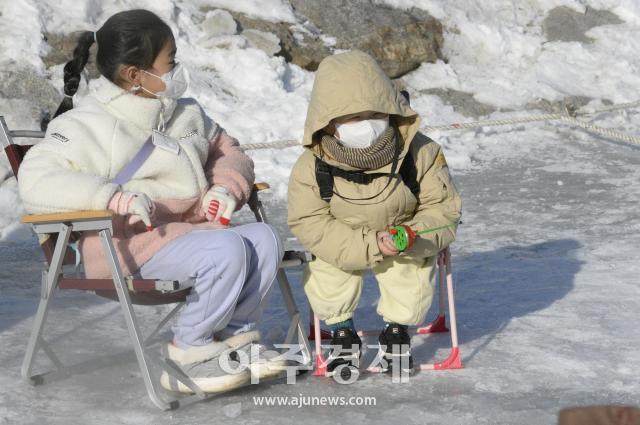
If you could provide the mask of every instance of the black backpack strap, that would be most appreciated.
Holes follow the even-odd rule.
[[[416,163],[411,152],[411,147],[407,153],[400,168],[399,173],[404,183],[417,198],[419,194],[420,190],[420,186],[418,180]]]
[[[315,170],[316,180],[319,187],[320,196],[324,201],[329,202],[333,195],[333,176],[331,172],[331,166],[323,161],[316,157],[315,166]]]
[[[353,171],[348,171],[335,167],[331,167],[331,174],[335,177],[339,177],[351,182],[354,182],[358,184],[368,185],[376,178],[389,175],[385,173],[369,173]]]
[[[316,180],[319,187],[320,196],[325,201],[329,203],[333,195],[334,176],[340,177],[352,182],[360,184],[369,184],[375,178],[388,175],[376,173],[370,174],[359,172],[350,172],[333,167],[320,159],[316,157],[315,161],[315,170]],[[417,198],[420,192],[420,187],[417,176],[417,167],[410,149],[406,155],[399,170],[399,174],[405,184]]]
[[[332,166],[316,157],[315,169],[316,179],[318,185],[321,198],[329,203],[333,195],[334,176],[340,177],[349,181],[361,184],[370,184],[376,178],[388,175],[389,179],[387,186],[391,181],[391,176],[395,175],[398,158],[398,151],[395,152],[391,173],[375,173],[353,172],[346,171]],[[417,170],[414,158],[409,149],[400,168],[399,174],[406,186],[410,189],[414,196],[418,197],[420,190],[420,186],[417,177]],[[400,92],[409,103],[410,98],[409,94],[405,89]],[[396,150],[400,149],[396,143]],[[349,197],[344,199],[351,200]]]
[[[327,202],[330,201],[334,193],[333,189],[334,181],[334,177],[339,177],[354,183],[366,185],[370,184],[375,178],[388,176],[388,173],[369,173],[353,171],[347,171],[330,165],[316,157],[315,170],[317,185],[318,183],[321,198]]]

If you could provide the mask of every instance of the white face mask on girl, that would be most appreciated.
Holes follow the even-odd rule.
[[[140,87],[146,92],[159,97],[163,97],[176,100],[182,97],[189,85],[189,75],[187,69],[180,63],[176,63],[172,70],[160,76],[156,75],[145,70],[141,70],[149,75],[151,75],[162,80],[165,85],[165,90],[157,93],[153,93],[143,87]]]
[[[337,124],[338,137],[342,144],[351,148],[365,148],[371,146],[389,127],[389,117],[379,119],[371,119],[345,123],[341,124]]]

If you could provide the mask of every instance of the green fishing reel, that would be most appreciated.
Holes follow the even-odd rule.
[[[395,246],[397,250],[401,252],[411,248],[412,247],[417,235],[409,226],[405,225],[398,225],[390,228],[389,233],[391,236]]]
[[[402,252],[412,247],[417,236],[423,234],[430,233],[449,228],[453,228],[457,227],[458,223],[449,225],[441,226],[424,230],[422,231],[416,232],[406,225],[399,225],[391,227],[388,231],[391,236],[397,251]]]

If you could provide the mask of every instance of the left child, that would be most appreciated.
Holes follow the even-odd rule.
[[[265,355],[244,368],[227,358],[235,373],[227,371],[219,360],[237,350],[264,350],[255,327],[261,316],[283,255],[282,243],[277,232],[267,224],[259,223],[230,227],[224,213],[229,205],[238,209],[249,199],[254,181],[253,161],[241,150],[239,143],[206,114],[196,100],[182,97],[189,85],[185,68],[175,60],[176,44],[170,26],[148,10],[131,10],[112,15],[97,32],[84,32],[80,37],[72,60],[64,66],[64,100],[50,124],[44,139],[28,152],[19,171],[19,190],[28,213],[46,213],[79,210],[114,210],[113,241],[124,274],[153,279],[182,280],[194,278],[195,284],[173,329],[175,337],[163,350],[205,392],[225,391],[249,383],[252,372],[262,378],[281,373],[283,361]],[[98,235],[92,234],[80,238],[79,246],[87,278],[111,278]],[[94,41],[97,45],[97,66],[101,75],[98,89],[74,106],[72,101]],[[188,392],[192,390],[163,373],[161,383],[167,389]]]

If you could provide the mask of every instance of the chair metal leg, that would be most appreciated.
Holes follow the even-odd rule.
[[[280,268],[277,274],[277,278],[280,288],[290,319],[290,324],[284,344],[291,344],[296,333],[298,337],[298,343],[302,345],[303,354],[306,365],[310,365],[312,361],[312,353],[310,344],[303,326],[300,319],[300,314],[296,303],[287,277],[284,269]],[[263,222],[268,224],[268,220],[262,204],[255,191],[253,192],[248,204],[258,222]]]
[[[332,340],[332,335],[330,331],[321,327],[320,321],[316,322],[314,318],[315,314],[310,304],[309,305],[309,335],[308,337],[311,342],[317,338],[319,338],[322,340]],[[316,326],[319,327],[319,331],[316,333]]]
[[[454,285],[453,281],[452,272],[451,256],[449,248],[447,248],[445,254],[444,265],[440,265],[441,270],[444,268],[446,272],[446,278],[447,294],[452,347],[449,356],[444,360],[440,362],[431,364],[424,364],[420,365],[420,370],[435,370],[460,369],[464,367],[461,361],[458,343],[457,324],[457,319],[455,307]]]
[[[458,348],[457,320],[455,306],[454,291],[454,287],[452,274],[453,274],[451,262],[450,257],[449,249],[447,247],[446,272],[447,276],[446,277],[447,281],[448,299],[450,318],[452,344],[454,348]]]
[[[169,375],[170,379],[174,379],[181,382],[186,386],[190,388],[200,399],[206,398],[206,393],[187,375],[182,371],[176,363],[168,358],[166,354],[164,359],[159,359],[158,357],[150,355],[149,359],[155,364],[166,371]]]
[[[293,341],[293,335],[297,333],[298,344],[302,345],[304,359],[305,365],[310,365],[312,361],[312,354],[311,347],[304,328],[300,319],[300,314],[296,305],[289,282],[284,269],[280,269],[277,274],[277,277],[282,295],[291,321],[285,344],[291,344]]]
[[[64,224],[60,224],[60,232],[56,244],[49,269],[42,274],[42,280],[41,297],[34,321],[33,329],[27,347],[21,370],[21,374],[24,379],[35,384],[39,384],[43,382],[42,375],[31,376],[31,373],[35,357],[39,349],[44,347],[45,352],[57,368],[61,369],[61,363],[46,344],[42,338],[43,330],[49,310],[50,304],[54,291],[57,287],[62,268],[62,265],[71,233],[72,228]]]
[[[161,409],[168,410],[172,409],[176,407],[175,401],[167,402],[160,396],[157,387],[158,384],[152,379],[150,369],[145,356],[142,335],[139,329],[129,294],[127,285],[121,270],[113,244],[111,230],[106,229],[99,232],[106,258],[111,269],[112,274],[115,286],[128,329],[130,334],[136,356],[144,381],[149,396],[152,402]]]
[[[442,333],[450,332],[446,325],[445,300],[445,268],[443,267],[446,263],[446,256],[449,251],[445,251],[444,258],[439,255],[436,262],[438,266],[438,271],[439,277],[438,281],[439,285],[439,308],[437,317],[432,322],[426,326],[418,327],[415,332],[419,334]]]
[[[256,192],[253,192],[248,202],[248,204],[254,215],[256,219],[256,221],[261,222],[268,223],[268,222],[262,203],[258,197]]]
[[[35,357],[40,348],[41,337],[48,312],[51,298],[50,296],[46,297],[41,297],[35,317],[32,332],[27,347],[21,370],[21,374],[23,379],[34,384],[42,384],[42,379],[31,375],[31,373]],[[46,276],[43,271],[43,288],[46,284]]]
[[[146,347],[150,345],[153,341],[153,339],[160,331],[179,311],[184,305],[184,301],[176,305],[164,318],[157,326],[149,335],[145,340],[143,344]]]
[[[323,355],[321,343],[322,339],[321,334],[320,321],[316,314],[311,310],[310,314],[312,318],[314,326],[314,336],[316,353],[315,356],[315,367],[313,375],[316,376],[325,376],[327,372],[327,362]]]

